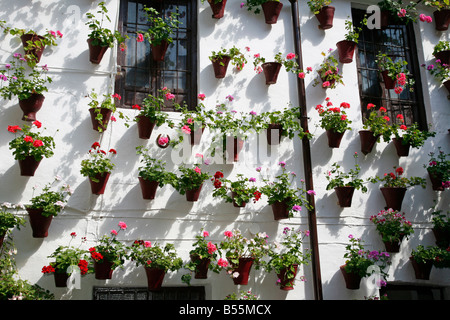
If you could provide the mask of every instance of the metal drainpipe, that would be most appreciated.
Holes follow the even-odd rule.
[[[313,209],[308,210],[308,217],[310,236],[309,235],[312,252],[312,265],[314,281],[314,290],[315,300],[323,300],[321,278],[319,254],[317,230],[317,223],[316,216],[314,195],[308,195],[308,200]],[[294,40],[295,52],[297,56],[297,61],[300,69],[303,69],[303,64],[301,50],[301,41],[297,0],[289,0],[291,4],[292,18],[293,22]],[[305,184],[307,190],[314,190],[310,143],[308,139],[305,136],[302,140],[302,146],[304,166]],[[300,121],[304,132],[308,132],[308,122],[306,102],[306,96],[304,80],[298,77],[297,78],[297,86],[300,109]]]

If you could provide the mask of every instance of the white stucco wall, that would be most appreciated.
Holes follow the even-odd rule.
[[[5,129],[0,135],[0,202],[26,203],[31,199],[33,186],[44,186],[55,174],[60,176],[75,189],[64,212],[53,219],[47,239],[32,239],[30,225],[13,234],[18,253],[16,258],[20,276],[53,292],[58,299],[92,299],[92,286],[146,286],[145,271],[128,262],[123,270],[116,270],[111,281],[96,280],[92,274],[82,278],[82,290],[70,290],[54,287],[53,278],[42,274],[40,269],[51,261],[47,258],[57,247],[68,243],[71,231],[87,238],[86,248],[93,245],[96,238],[117,227],[119,221],[127,222],[128,229],[118,237],[130,244],[135,239],[174,243],[185,262],[195,236],[202,227],[209,231],[213,242],[222,241],[224,231],[237,228],[244,232],[265,231],[273,241],[286,225],[308,229],[306,210],[290,220],[274,221],[270,207],[263,200],[240,210],[212,196],[213,185],[206,183],[197,203],[189,203],[170,186],[159,189],[155,201],[143,200],[137,178],[139,160],[134,147],[141,145],[150,147],[156,158],[166,160],[169,168],[176,168],[171,157],[172,149],[159,149],[154,142],[158,133],[171,132],[166,126],[155,129],[150,140],[139,140],[135,123],[127,128],[119,117],[102,135],[92,129],[85,95],[93,88],[105,94],[114,83],[115,51],[109,49],[99,66],[92,65],[88,58],[86,12],[95,12],[97,1],[84,0],[72,1],[2,1],[1,19],[13,26],[31,28],[37,31],[60,30],[64,35],[56,47],[46,48],[40,64],[48,64],[53,82],[49,87],[44,104],[37,117],[52,135],[59,128],[55,136],[56,149],[53,157],[42,161],[34,177],[21,177],[18,165],[7,146],[13,135],[6,130],[7,125],[23,125],[17,99],[2,102],[0,108],[0,127]],[[371,249],[384,250],[384,246],[369,217],[384,208],[384,201],[377,185],[370,185],[367,194],[356,191],[351,208],[339,208],[334,191],[326,191],[325,174],[333,162],[340,162],[348,170],[353,164],[353,152],[360,152],[361,177],[365,178],[388,171],[395,165],[404,167],[407,176],[417,175],[429,179],[422,165],[428,162],[428,153],[440,147],[449,153],[449,102],[446,91],[424,70],[422,76],[427,118],[437,133],[419,150],[413,148],[407,158],[399,158],[392,143],[379,142],[368,156],[361,154],[358,132],[362,127],[356,67],[354,63],[342,66],[345,86],[340,85],[334,90],[313,87],[314,75],[306,78],[306,88],[310,131],[314,134],[311,144],[321,269],[324,299],[360,299],[375,292],[364,279],[360,290],[347,290],[338,267],[344,263],[343,257],[349,233],[364,238],[366,246]],[[257,16],[239,7],[239,3],[228,2],[224,19],[212,20],[209,5],[199,3],[198,22],[199,75],[198,89],[207,96],[203,104],[212,108],[229,94],[236,97],[231,106],[239,111],[264,111],[282,109],[290,103],[298,105],[295,76],[281,71],[277,84],[266,86],[263,75],[254,73],[250,57],[256,52],[269,59],[278,52],[294,52],[290,2],[283,0],[284,6],[277,24],[265,25],[262,15]],[[388,281],[419,284],[450,285],[450,271],[433,269],[430,280],[416,280],[408,256],[418,244],[433,245],[430,210],[435,198],[441,209],[449,209],[448,193],[433,191],[428,179],[427,189],[416,187],[408,190],[402,209],[414,224],[415,232],[411,239],[402,243],[401,252],[393,255]],[[225,273],[217,274],[209,273],[208,280],[193,280],[192,285],[206,285],[206,299],[222,299],[228,294],[243,289],[250,289],[262,299],[314,299],[313,282],[311,266],[303,266],[297,276],[306,275],[307,282],[298,281],[294,291],[281,291],[275,285],[276,275],[253,270],[249,285],[238,288]],[[304,67],[318,67],[322,60],[321,52],[333,48],[344,32],[344,20],[351,15],[351,2],[337,0],[332,2],[336,9],[334,27],[326,31],[317,29],[318,23],[304,0],[299,3],[299,7]],[[237,172],[256,177],[255,167],[262,165],[277,170],[276,162],[285,161],[289,169],[297,172],[299,180],[304,177],[301,142],[283,139],[277,156],[256,163],[253,148],[255,139],[247,147],[245,161],[234,164],[213,165],[207,168],[210,173],[221,170],[233,177]],[[88,180],[80,174],[80,163],[94,141],[99,141],[104,149],[115,148],[118,153],[115,159],[116,168],[112,174],[104,195],[96,196],[91,194]],[[316,125],[319,119],[314,107],[325,100],[329,96],[336,106],[344,101],[351,104],[348,114],[352,121],[352,131],[346,132],[339,150],[328,148],[325,131]],[[240,73],[230,68],[223,80],[215,79],[208,55],[222,47],[228,48],[234,45],[240,48],[250,46],[249,63]],[[416,23],[419,63],[431,62],[433,46],[440,40],[449,40],[449,33],[434,31],[434,24]],[[1,35],[0,58],[2,63],[7,63],[13,53],[23,50],[19,40],[10,36]],[[182,285],[180,279],[184,271],[166,275],[164,286]],[[118,12],[118,1],[108,0],[107,5],[114,25]],[[194,147],[193,153],[202,152],[208,145],[210,132],[206,131],[200,145]],[[135,111],[123,110],[131,117]]]

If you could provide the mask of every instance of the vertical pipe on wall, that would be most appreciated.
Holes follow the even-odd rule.
[[[308,210],[308,219],[310,235],[310,242],[312,254],[312,263],[314,294],[316,300],[323,300],[322,290],[319,252],[318,247],[317,224],[314,195],[312,194],[308,196],[308,200],[313,209]],[[289,0],[291,4],[292,17],[293,23],[294,40],[295,52],[297,56],[297,60],[300,69],[303,69],[303,62],[302,57],[300,29],[299,23],[298,6],[297,0]],[[310,143],[307,137],[302,138],[302,149],[304,166],[305,184],[307,190],[314,190]],[[297,78],[297,88],[300,107],[300,121],[304,132],[308,132],[308,122],[306,102],[306,96],[304,80],[298,77]]]

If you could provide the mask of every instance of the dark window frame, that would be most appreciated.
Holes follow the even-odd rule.
[[[361,33],[355,53],[355,58],[357,66],[358,82],[361,104],[362,120],[368,116],[367,103],[372,103],[379,107],[384,106],[387,110],[387,114],[393,122],[398,114],[402,114],[405,120],[405,124],[408,126],[415,122],[421,130],[428,130],[424,99],[420,74],[420,67],[417,50],[415,33],[412,23],[406,24],[394,20],[396,23],[390,24],[385,30],[370,30],[367,28]],[[385,52],[382,48],[387,47],[386,42],[377,42],[372,40],[377,39],[382,39],[382,36],[390,33],[396,33],[404,35],[403,39],[408,45],[404,47],[397,47],[396,50],[405,52],[405,57],[408,64],[408,68],[415,81],[413,93],[409,93],[407,87],[398,99],[394,91],[385,89],[380,72],[376,66],[370,66],[375,64],[374,60],[368,61],[367,56],[373,53],[373,60],[378,50]],[[352,7],[353,24],[358,25],[366,11]],[[372,81],[370,85],[378,85],[378,88],[371,88],[376,91],[380,94],[368,95],[364,94],[363,81]],[[365,62],[362,66],[361,55],[363,56]],[[370,35],[370,40],[366,39],[366,35]],[[376,73],[376,82],[375,80],[374,73]]]
[[[178,31],[185,32],[187,38],[186,45],[187,57],[185,70],[177,69],[171,69],[166,65],[166,61],[160,62],[155,62],[150,57],[149,61],[150,65],[148,69],[149,75],[149,88],[146,92],[140,88],[126,85],[126,81],[127,71],[136,68],[136,64],[133,66],[126,66],[126,55],[131,53],[128,50],[122,51],[118,48],[117,60],[118,68],[115,80],[115,92],[123,97],[117,104],[117,108],[130,108],[135,104],[140,104],[142,99],[149,94],[157,95],[159,90],[164,87],[164,73],[173,71],[176,77],[182,72],[186,73],[186,90],[182,91],[167,85],[167,86],[176,97],[175,101],[180,104],[186,103],[190,108],[196,105],[197,101],[197,62],[198,58],[197,41],[197,1],[193,0],[167,0],[163,1],[153,0],[120,0],[120,6],[118,30],[123,34],[130,34],[131,41],[135,41],[136,34],[127,32],[127,24],[128,6],[129,2],[137,2],[142,3],[149,7],[153,7],[160,12],[164,11],[163,6],[175,5],[182,3],[187,6],[186,20],[186,24],[181,25],[174,38],[174,43],[176,42]],[[171,103],[168,103],[163,111],[175,111]],[[172,44],[168,50],[168,55],[172,47],[179,48]],[[136,26],[142,25],[136,21]],[[139,43],[139,45],[144,45],[144,43]]]

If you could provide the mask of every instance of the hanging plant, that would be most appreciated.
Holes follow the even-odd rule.
[[[342,40],[336,43],[339,55],[339,61],[342,63],[351,63],[353,60],[354,51],[358,43],[359,35],[362,31],[363,27],[367,25],[367,19],[368,18],[364,17],[359,26],[354,26],[351,20],[345,20],[345,28],[347,32],[344,37],[345,40]]]
[[[117,121],[113,115],[116,110],[116,101],[121,100],[121,96],[117,94],[110,95],[105,93],[103,96],[103,100],[101,101],[98,100],[98,95],[93,88],[91,93],[85,96],[91,100],[88,104],[90,113],[93,130],[100,132],[106,131],[109,121]]]
[[[350,126],[352,122],[347,116],[345,109],[350,109],[350,104],[346,102],[342,102],[339,107],[333,107],[333,105],[329,98],[326,98],[327,106],[327,110],[321,104],[317,105],[315,109],[318,111],[320,118],[320,127],[326,130],[328,138],[329,146],[333,148],[338,148],[340,144],[343,134],[348,130],[353,130]]]
[[[337,84],[344,84],[342,74],[339,74],[338,60],[332,55],[329,55],[327,58],[325,52],[320,53],[325,57],[324,61],[321,64],[317,72],[320,77],[315,79],[313,85],[314,87],[321,83],[323,88],[327,89],[328,88],[332,89],[336,88]]]
[[[434,190],[444,191],[446,188],[450,188],[450,154],[445,154],[441,149],[441,147],[438,147],[438,153],[432,152],[429,153],[430,160],[428,161],[428,165],[423,165],[429,174],[432,184]]]
[[[240,49],[239,49],[234,46],[230,49],[221,48],[221,50],[216,52],[217,51],[212,51],[209,58],[213,65],[215,76],[217,78],[224,78],[227,70],[228,65],[230,62],[235,66],[236,70],[241,71],[247,63],[247,59]]]

